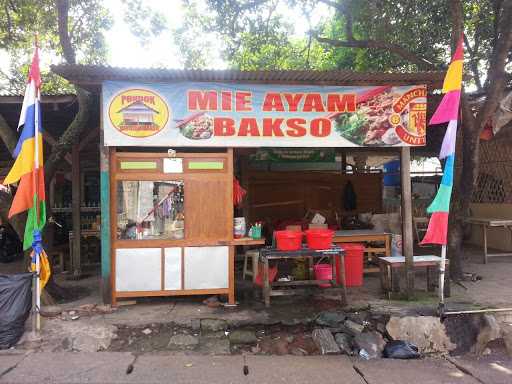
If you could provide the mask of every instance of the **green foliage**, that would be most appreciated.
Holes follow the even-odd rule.
[[[212,41],[219,37],[214,32],[209,31],[207,26],[213,23],[211,16],[199,9],[198,4],[192,1],[187,1],[185,7],[185,13],[181,25],[173,30],[173,35],[174,41],[180,52],[187,52],[180,58],[184,67],[195,69],[208,67],[210,60],[216,55],[212,50]]]
[[[9,68],[0,72],[0,82],[3,88],[15,93],[23,93],[25,86],[29,63],[31,62],[36,33],[41,52],[42,67],[47,67],[48,63],[61,61],[62,53],[58,34],[57,13],[55,1],[45,0],[0,0],[0,50],[10,58]],[[78,62],[89,64],[100,64],[104,62],[107,52],[103,32],[111,26],[112,21],[101,0],[70,0],[69,19],[69,28],[71,43],[75,50]],[[44,71],[43,92],[54,93],[60,92],[65,93],[72,92],[72,88],[62,79],[48,71]]]
[[[361,71],[413,71],[421,69],[409,59],[386,48],[381,49],[339,46],[331,43],[320,43],[310,36],[318,36],[335,41],[374,41],[392,44],[431,64],[430,68],[445,68],[450,58],[451,33],[452,27],[450,2],[445,0],[418,1],[402,0],[206,0],[207,8],[201,15],[208,14],[208,22],[202,24],[202,33],[216,33],[222,37],[224,45],[223,57],[232,67],[242,69],[343,69]],[[466,0],[464,4],[464,29],[470,47],[466,49],[466,74],[472,74],[467,85],[477,84],[486,77],[493,45],[497,35],[496,20],[499,13],[498,2],[491,0]],[[294,23],[309,23],[309,32],[302,36],[294,35]],[[181,45],[184,57],[198,56],[199,50],[190,49],[185,45]],[[301,13],[303,17],[299,20],[291,20],[289,15]],[[327,10],[323,18],[315,17],[322,7]],[[206,66],[208,60],[196,60],[196,66]],[[187,7],[195,0],[182,0]],[[198,25],[194,25],[195,35],[199,34]],[[188,27],[184,26],[183,35]]]
[[[124,8],[124,21],[129,25],[133,35],[138,38],[142,46],[147,45],[152,37],[157,36],[163,31],[167,29],[167,19],[159,12],[157,12],[150,7],[144,4],[144,0],[122,0]]]

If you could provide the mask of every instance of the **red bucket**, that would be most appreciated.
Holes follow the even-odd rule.
[[[303,232],[297,231],[281,230],[283,231],[275,231],[274,234],[277,244],[277,250],[299,250],[302,246],[302,240]]]
[[[341,245],[341,246],[345,252],[345,282],[347,287],[363,286],[364,258],[365,245],[356,243],[345,243]],[[337,267],[339,272],[339,258],[337,258]]]
[[[308,248],[313,249],[328,249],[332,247],[332,243],[334,231],[327,229],[311,229],[305,231]]]
[[[318,280],[332,280],[332,266],[329,264],[315,264],[313,267],[314,271],[315,279]],[[331,287],[331,284],[319,284],[317,285],[321,288],[326,288]]]

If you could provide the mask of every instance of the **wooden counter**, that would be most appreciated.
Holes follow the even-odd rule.
[[[253,239],[249,237],[245,237],[243,238],[235,239],[228,241],[221,241],[220,240],[219,245],[223,245],[242,246],[261,245],[265,245],[265,240],[264,238],[258,239]]]

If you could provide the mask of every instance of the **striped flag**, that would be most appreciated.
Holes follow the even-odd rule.
[[[448,123],[448,125],[443,141],[439,158],[445,160],[443,175],[439,189],[433,201],[426,211],[431,214],[427,231],[421,244],[432,244],[447,245],[448,220],[449,212],[453,183],[455,156],[455,148],[458,118],[462,83],[463,63],[463,39],[461,36],[444,80],[443,89],[444,96],[429,123],[431,125],[444,123]]]
[[[18,130],[22,129],[19,139],[14,151],[15,162],[4,181],[5,185],[19,183],[9,213],[9,217],[28,210],[23,243],[24,250],[33,247],[33,263],[35,268],[36,260],[41,263],[41,289],[48,279],[50,271],[48,262],[42,246],[41,237],[41,231],[44,227],[46,220],[45,193],[43,157],[43,146],[41,120],[40,97],[41,75],[40,77],[38,48],[36,46],[30,70],[18,126]]]

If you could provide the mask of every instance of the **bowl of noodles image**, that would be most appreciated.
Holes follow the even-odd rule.
[[[199,113],[190,116],[180,121],[177,126],[180,130],[182,135],[187,138],[193,140],[201,140],[210,139],[213,135],[213,125],[214,121],[213,117],[205,113]]]

